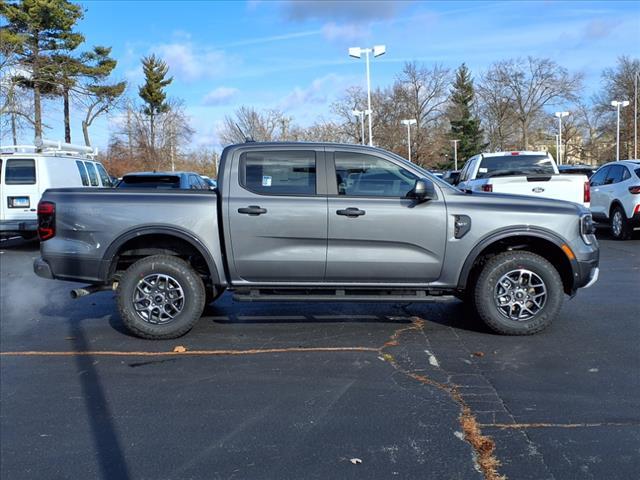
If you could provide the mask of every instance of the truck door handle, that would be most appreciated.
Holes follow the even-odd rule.
[[[238,213],[251,215],[252,216],[256,216],[267,213],[267,209],[263,208],[262,207],[253,205],[251,206],[240,208],[238,209]]]
[[[337,215],[340,215],[350,217],[356,217],[360,216],[365,215],[366,212],[363,210],[357,209],[359,208],[350,207],[350,208],[338,210],[336,211]]]

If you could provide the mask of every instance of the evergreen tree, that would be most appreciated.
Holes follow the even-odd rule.
[[[166,100],[166,95],[164,88],[172,82],[172,77],[166,78],[168,71],[168,67],[166,63],[154,55],[142,58],[143,71],[145,76],[145,84],[139,88],[139,95],[146,104],[142,111],[149,118],[150,134],[150,144],[152,151],[155,149],[155,118],[158,114],[165,113],[169,110],[169,106]]]
[[[105,83],[117,64],[116,60],[110,57],[111,47],[95,46],[91,52],[84,53],[81,58],[83,68],[82,72],[88,81],[83,87],[80,101],[86,108],[86,114],[82,124],[84,138],[86,146],[91,146],[88,129],[96,117],[109,111],[114,107],[126,88],[126,82]]]
[[[29,71],[29,77],[22,77],[22,85],[32,89],[34,94],[34,131],[36,137],[42,137],[42,118],[41,99],[43,94],[56,94],[56,73],[58,69],[51,55],[74,50],[84,39],[82,35],[72,30],[76,23],[83,17],[83,11],[80,6],[65,0],[19,0],[14,2],[0,1],[0,13],[8,22],[6,26],[0,27],[21,39],[22,45],[18,53],[21,66]]]
[[[473,110],[475,98],[475,93],[470,71],[464,63],[456,70],[456,77],[450,97],[451,105],[449,111],[449,118],[451,126],[451,130],[450,134],[451,138],[459,140],[458,145],[458,163],[459,169],[467,159],[476,154],[481,152],[486,146],[483,137],[483,132],[480,126],[480,120],[474,115]]]

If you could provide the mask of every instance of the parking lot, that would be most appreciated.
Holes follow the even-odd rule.
[[[31,263],[38,254],[36,243],[1,246],[0,414],[1,478],[393,478],[473,479],[490,478],[492,461],[499,461],[498,473],[512,479],[634,479],[640,467],[640,239],[617,243],[601,235],[601,278],[596,285],[567,301],[559,318],[549,329],[533,337],[507,337],[491,334],[457,302],[446,304],[235,304],[228,295],[209,308],[194,330],[179,340],[152,342],[130,337],[122,326],[110,291],[71,301],[68,291],[77,284],[47,281],[32,274]]]

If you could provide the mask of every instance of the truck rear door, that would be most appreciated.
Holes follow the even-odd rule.
[[[324,149],[294,147],[290,148],[280,146],[272,148],[249,149],[242,152],[235,152],[228,180],[222,188],[227,200],[224,206],[228,221],[227,250],[231,249],[232,259],[229,263],[231,282],[238,284],[246,283],[319,282],[324,281],[327,247],[327,212],[326,179],[324,164]]]
[[[493,185],[492,192],[535,196],[561,200],[584,204],[584,194],[585,186],[588,182],[586,175],[574,174],[570,175],[561,175],[541,176],[537,175],[506,177],[497,177],[489,179],[489,183]]]

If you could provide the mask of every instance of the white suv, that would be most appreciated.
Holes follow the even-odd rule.
[[[590,178],[591,209],[595,221],[610,223],[612,237],[622,240],[630,238],[634,228],[640,228],[640,160],[624,160],[623,161],[613,162],[604,165]]]

